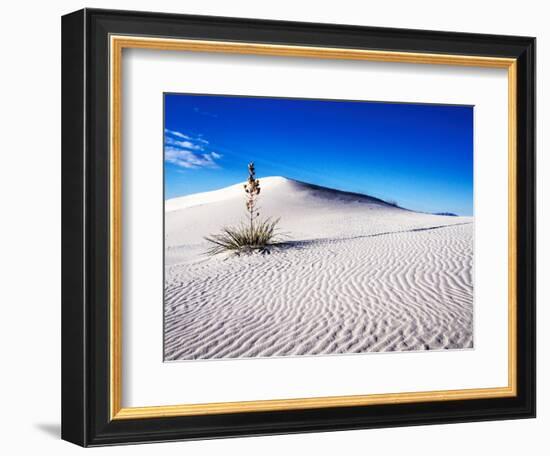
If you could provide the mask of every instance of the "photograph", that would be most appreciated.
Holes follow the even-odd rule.
[[[462,349],[473,349],[474,288],[473,283],[474,226],[473,189],[473,106],[164,93],[164,361],[349,354]]]

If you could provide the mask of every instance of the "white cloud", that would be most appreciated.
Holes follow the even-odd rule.
[[[177,131],[166,129],[165,130],[165,134],[170,135],[176,136],[176,137],[184,139],[188,139],[189,140],[193,138],[189,136]]]
[[[200,137],[195,138],[195,140],[204,144],[209,144],[209,141],[206,140],[201,137],[203,136],[198,136]]]
[[[219,168],[218,164],[215,162],[215,158],[210,153],[200,154],[187,150],[183,150],[167,147],[165,150],[165,161],[186,169],[201,168]]]
[[[176,131],[165,129],[165,161],[185,169],[208,168],[219,168],[219,164],[215,161],[222,158],[222,155],[217,152],[207,150],[208,141],[200,137],[195,137]]]
[[[185,140],[183,141],[177,140],[169,136],[165,136],[165,144],[177,147],[194,150],[203,150],[204,146],[203,145],[194,143],[192,140]]]

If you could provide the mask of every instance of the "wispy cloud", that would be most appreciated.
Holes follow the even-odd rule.
[[[219,168],[217,161],[222,158],[222,154],[209,149],[209,142],[200,136],[193,136],[177,131],[165,129],[165,136],[164,141],[165,147],[164,151],[165,161],[185,169],[208,168]]]
[[[202,110],[197,107],[194,107],[193,109],[195,113],[205,116],[213,118],[218,118],[218,115],[214,113]]]
[[[180,132],[167,129],[165,129],[165,133],[168,134],[172,135],[172,136],[184,139],[192,139],[191,137]]]
[[[218,168],[219,166],[215,160],[220,158],[220,154],[214,152],[197,154],[198,153],[183,149],[175,149],[171,147],[165,147],[165,161],[187,169],[198,168]]]
[[[205,147],[201,144],[194,143],[193,140],[180,140],[174,139],[174,138],[167,135],[165,135],[165,145],[181,148],[193,150],[203,150],[204,148]]]

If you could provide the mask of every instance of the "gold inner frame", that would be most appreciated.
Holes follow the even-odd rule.
[[[111,35],[110,41],[110,304],[110,419],[126,419],[168,417],[246,412],[321,408],[471,399],[512,397],[517,395],[517,337],[516,333],[517,303],[516,273],[517,263],[517,221],[516,217],[517,147],[516,135],[517,121],[517,59],[476,56],[400,52],[248,43],[124,36]],[[121,163],[122,151],[121,138],[122,52],[125,48],[280,56],[325,59],[356,60],[498,68],[507,69],[508,75],[508,252],[508,383],[506,387],[358,395],[192,404],[185,404],[168,406],[122,407],[121,401],[122,393],[122,337],[121,333],[122,323],[122,196]]]

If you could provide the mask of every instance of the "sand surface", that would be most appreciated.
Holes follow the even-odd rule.
[[[216,191],[167,200],[165,208],[165,360],[174,360],[309,355],[437,349],[473,348],[473,286],[472,282],[473,218],[440,216],[408,211],[367,196],[336,191],[279,177],[261,178],[261,215],[281,218],[280,227],[288,236],[287,243],[268,254],[208,257],[204,254],[208,246],[202,236],[217,233],[223,225],[238,224],[244,215],[244,193],[240,184]]]

